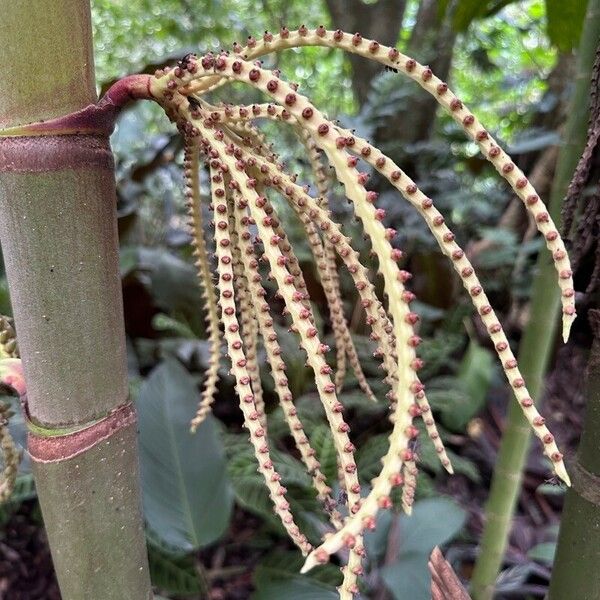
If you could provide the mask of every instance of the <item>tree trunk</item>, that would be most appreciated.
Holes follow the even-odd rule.
[[[58,128],[35,137],[6,137],[0,129],[0,234],[27,386],[25,408],[29,429],[29,446],[38,493],[63,600],[145,600],[152,599],[140,506],[135,410],[129,402],[119,273],[113,162],[107,131],[93,123],[86,134]],[[96,101],[89,2],[85,0],[55,0],[35,9],[25,0],[4,3],[0,25],[0,125],[3,129],[54,118],[79,110]]]
[[[600,560],[600,453],[598,449],[598,433],[600,429],[600,310],[590,310],[589,318],[594,337],[594,342],[589,359],[587,387],[588,397],[584,429],[576,460],[570,466],[570,471],[573,481],[573,487],[568,491],[561,521],[561,526],[555,563],[550,588],[549,600],[560,600],[564,598],[575,600],[597,600],[600,587],[600,571],[597,567]]]
[[[511,400],[486,509],[486,523],[482,538],[480,552],[471,583],[471,589],[474,600],[488,600],[492,598],[495,581],[503,560],[531,437],[531,432],[517,403]],[[576,84],[571,102],[571,108],[565,131],[565,141],[560,150],[549,207],[553,220],[559,222],[561,203],[585,143],[587,127],[587,112],[580,109],[587,104],[590,77],[597,41],[600,36],[600,0],[590,0],[579,50]],[[519,348],[519,361],[522,373],[534,398],[539,399],[542,388],[542,381],[548,365],[557,329],[560,299],[555,280],[556,276],[554,267],[544,250],[538,257],[538,270],[533,285],[530,312],[531,316]]]
[[[406,53],[421,63],[429,65],[437,77],[446,82],[450,72],[457,34],[452,25],[453,1],[441,20],[439,16],[439,3],[435,0],[422,0],[419,6],[415,24],[406,48]],[[412,144],[428,140],[432,134],[438,105],[436,99],[420,88],[414,88],[405,108],[386,121],[386,126],[378,130],[375,135],[376,145],[399,144]],[[410,170],[411,165],[402,165]]]
[[[366,4],[361,0],[326,0],[328,8],[332,18],[333,27],[352,33],[359,32],[366,38],[374,39],[388,46],[395,46],[398,40],[407,0],[379,0],[371,4]],[[351,54],[347,57],[351,63],[353,88],[360,107],[366,102],[372,81],[376,75],[383,71],[381,65],[373,61],[369,61],[357,55]]]

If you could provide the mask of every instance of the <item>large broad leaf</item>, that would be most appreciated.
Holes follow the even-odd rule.
[[[458,429],[464,427],[467,423],[484,405],[493,374],[493,358],[490,352],[475,342],[471,341],[462,362],[458,372],[458,378],[470,400],[470,404],[461,408],[455,412],[456,420],[454,426]]]
[[[465,512],[452,501],[445,498],[433,498],[417,502],[410,517],[403,515],[399,515],[399,527],[400,553],[396,562],[382,569],[382,578],[396,600],[427,600],[431,599],[430,584],[430,577],[427,567],[428,558],[433,548],[450,540],[459,532],[465,521]],[[388,542],[385,537],[375,539],[382,545]],[[384,549],[381,547],[372,549],[380,556]]]
[[[563,51],[568,51],[577,46],[581,34],[587,3],[582,0],[546,0],[546,8],[548,24],[547,29],[549,38],[553,44]]]
[[[431,581],[427,566],[428,562],[428,556],[422,553],[409,555],[402,555],[399,560],[391,565],[384,567],[381,571],[381,575],[386,586],[392,594],[395,600],[431,600],[431,590],[430,592]]]
[[[141,387],[138,399],[142,485],[145,516],[152,531],[171,546],[188,552],[211,543],[220,537],[228,527],[233,504],[233,494],[227,478],[224,451],[212,418],[207,419],[194,435],[189,432],[189,422],[195,411],[198,398],[198,391],[193,378],[175,359],[167,359],[155,369]]]
[[[466,516],[464,511],[454,502],[447,498],[440,497],[425,500],[415,503],[411,517],[404,514],[399,516],[400,522],[400,530],[401,550],[402,554],[417,553],[425,553],[428,557],[434,547],[444,544],[457,534],[463,526]]]
[[[379,434],[370,436],[368,440],[358,448],[356,455],[357,469],[360,479],[365,484],[378,475],[382,468],[381,459],[389,449],[389,434]]]
[[[187,325],[196,333],[204,331],[204,319],[199,308],[202,304],[195,268],[183,259],[163,249],[140,247],[126,248],[121,251],[121,272],[130,274],[135,272],[148,289],[157,307],[166,313]]]

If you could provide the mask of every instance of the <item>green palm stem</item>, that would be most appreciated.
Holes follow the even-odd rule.
[[[119,271],[115,189],[112,154],[108,142],[108,130],[92,119],[85,134],[70,130],[47,131],[36,136],[6,137],[7,129],[72,113],[96,102],[89,1],[85,0],[55,0],[35,6],[24,0],[3,3],[0,28],[0,235],[27,385],[26,408],[34,476],[63,600],[147,600],[152,599],[140,506],[135,412],[129,403]]]
[[[550,587],[549,600],[560,600],[564,598],[575,600],[597,600],[600,588],[600,570],[598,566],[600,559],[600,454],[598,446],[598,433],[600,429],[600,310],[591,310],[589,314],[595,340],[593,345],[588,364],[587,395],[587,407],[583,433],[577,456],[570,469],[573,480],[573,487],[568,491],[563,512],[556,555]]]
[[[521,481],[532,434],[516,402],[511,400],[485,512],[485,525],[480,546],[480,550],[471,582],[471,590],[474,600],[491,600],[493,593],[495,581],[501,567],[510,532],[514,512],[521,486]],[[588,102],[590,78],[597,42],[600,36],[600,0],[590,0],[579,48],[576,81],[564,135],[564,142],[560,148],[549,205],[549,210],[555,222],[559,222],[561,205],[573,173],[585,144],[587,128],[587,111],[582,109]],[[560,298],[555,286],[555,274],[552,262],[545,252],[540,252],[537,264],[537,273],[533,284],[530,311],[530,318],[520,345],[518,358],[522,373],[535,400],[541,397],[543,378],[548,366],[557,332]]]

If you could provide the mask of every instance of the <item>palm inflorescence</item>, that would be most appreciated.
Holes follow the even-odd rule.
[[[457,272],[492,341],[512,390],[559,477],[569,484],[561,453],[529,394],[503,329],[466,255],[433,202],[388,156],[354,133],[329,120],[277,72],[264,69],[258,57],[296,46],[336,47],[376,61],[409,77],[427,90],[464,130],[526,205],[555,262],[562,299],[563,337],[567,338],[575,313],[571,270],[564,244],[547,210],[532,185],[471,112],[431,70],[396,50],[354,34],[302,27],[293,32],[283,27],[278,34],[265,33],[262,39],[249,38],[245,47],[235,45],[232,52],[185,57],[175,68],[163,69],[147,79],[147,95],[159,103],[182,133],[185,145],[185,193],[197,267],[203,290],[212,357],[198,411],[191,424],[194,430],[210,411],[216,389],[221,343],[224,338],[244,420],[275,511],[294,542],[306,556],[305,571],[345,548],[350,552],[339,596],[350,599],[358,591],[357,580],[362,571],[363,532],[374,527],[377,510],[391,506],[391,488],[402,485],[402,506],[409,513],[415,493],[417,468],[413,440],[420,432],[412,421],[420,417],[445,469],[452,470],[417,371],[423,364],[416,354],[420,339],[414,329],[419,317],[409,306],[415,295],[405,287],[412,276],[398,265],[403,253],[392,245],[396,231],[385,227],[385,211],[377,206],[378,193],[368,189],[369,169],[383,177],[417,210]],[[345,420],[342,388],[346,367],[352,368],[363,392],[375,400],[363,373],[342,308],[338,272],[338,260],[350,274],[385,373],[392,430],[380,473],[372,480],[370,490],[362,497],[349,427]],[[295,522],[281,479],[270,457],[266,418],[257,355],[259,338],[264,347],[278,398],[294,441],[332,525],[319,546],[314,549]],[[332,482],[327,482],[296,410],[286,375],[286,367],[265,286],[265,279],[274,280],[292,331],[303,348],[327,417],[336,450],[341,486],[347,495],[347,507],[340,507],[332,497]],[[277,210],[276,196],[282,197],[302,223],[327,300],[336,347],[336,373],[330,365],[329,347],[323,344],[299,262]],[[368,268],[329,210],[327,163],[342,187],[371,245],[384,286],[384,295],[379,298]],[[314,174],[316,196],[281,165],[256,122],[266,118],[293,129],[304,146]],[[217,286],[213,284],[211,262],[203,230],[200,187],[200,163],[207,165],[210,181],[210,207],[214,213],[214,234]],[[246,106],[209,102],[211,91],[238,81],[264,93],[270,102]]]

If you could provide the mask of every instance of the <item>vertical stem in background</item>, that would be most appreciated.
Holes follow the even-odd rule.
[[[586,417],[584,421],[584,429],[576,460],[573,464],[571,470],[574,485],[567,493],[550,588],[549,600],[561,600],[566,597],[575,600],[597,600],[600,588],[600,570],[597,566],[600,562],[600,454],[598,446],[598,433],[600,429],[600,310],[591,310],[589,315],[594,337],[594,342],[588,364],[587,399]]]
[[[0,137],[0,235],[28,389],[29,448],[39,497],[63,600],[147,600],[152,598],[141,517],[135,415],[128,398],[122,303],[119,278],[115,188],[112,157],[107,133],[48,135],[14,138]],[[90,8],[88,0],[56,0],[34,7],[26,0],[3,2],[0,29],[0,129],[74,112],[95,101]]]
[[[480,551],[471,583],[471,590],[474,600],[488,600],[492,598],[495,581],[501,566],[511,528],[511,524],[521,484],[522,475],[530,443],[531,433],[518,405],[511,398],[504,432],[492,480],[490,494],[486,507],[486,521],[481,543]],[[591,72],[600,31],[600,0],[590,0],[578,54],[576,83],[570,105],[570,110],[564,133],[564,143],[560,149],[549,206],[550,213],[555,222],[559,221],[561,204],[585,143],[586,137],[588,113],[582,108],[587,106]],[[560,299],[555,283],[555,275],[552,262],[546,252],[541,251],[537,264],[537,274],[533,283],[529,322],[519,348],[518,358],[522,373],[534,398],[539,399],[542,389],[542,381],[548,365],[557,330]]]

